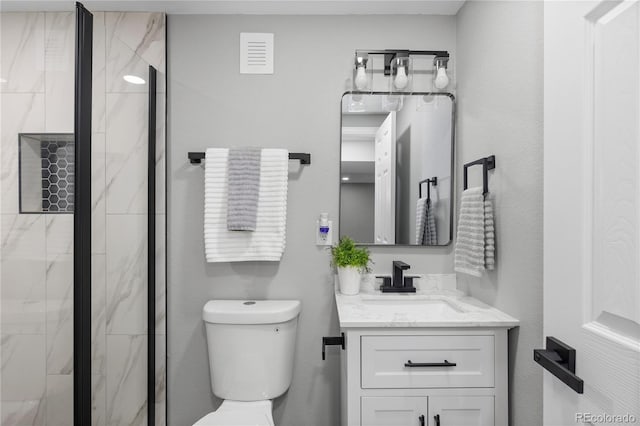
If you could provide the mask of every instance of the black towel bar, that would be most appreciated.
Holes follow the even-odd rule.
[[[289,160],[299,160],[301,164],[306,165],[311,164],[311,153],[289,153]],[[205,159],[205,152],[188,152],[188,158],[191,164],[200,164],[203,159]]]
[[[419,184],[419,198],[422,198],[422,184],[427,183],[427,199],[430,200],[430,191],[431,185],[436,186],[437,186],[438,182],[438,178],[434,176],[434,177],[426,179],[419,181],[418,186]]]
[[[486,157],[482,158],[475,161],[464,164],[463,169],[463,189],[467,190],[468,186],[467,169],[472,166],[477,165],[483,165],[483,195],[485,195],[489,192],[488,189],[488,170],[495,169],[496,161],[494,155]]]

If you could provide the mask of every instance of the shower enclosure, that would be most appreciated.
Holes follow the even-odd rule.
[[[165,425],[166,328],[165,323],[165,16],[161,13],[129,13],[89,11],[79,4],[65,12],[2,10],[0,20],[0,424],[61,426],[76,425]]]

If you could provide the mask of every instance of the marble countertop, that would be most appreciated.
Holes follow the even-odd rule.
[[[335,298],[341,328],[353,328],[421,327],[437,328],[448,327],[491,327],[510,328],[520,325],[518,320],[501,311],[463,293],[455,288],[455,275],[424,275],[414,280],[418,292],[412,294],[402,293],[382,293],[377,289],[379,285],[372,276],[363,279],[360,294],[352,296],[342,295],[336,285]]]

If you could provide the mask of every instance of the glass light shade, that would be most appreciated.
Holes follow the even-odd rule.
[[[449,58],[437,57],[434,59],[433,80],[433,89],[436,91],[450,91],[453,86],[452,81],[453,76],[453,72]]]
[[[412,89],[412,83],[413,75],[412,62],[410,57],[396,57],[392,59],[390,66],[390,92],[410,92]]]
[[[449,80],[446,69],[443,65],[437,69],[434,81],[434,84],[435,88],[440,90],[444,89],[448,86],[449,82]]]
[[[355,68],[353,74],[353,90],[358,91],[365,92],[370,91],[372,79],[372,66],[367,66],[368,60],[367,58],[363,58],[357,57]]]
[[[348,106],[347,110],[350,112],[365,112],[366,110],[365,104],[364,102],[363,95],[352,94],[349,98]]]
[[[403,109],[404,103],[404,95],[398,94],[391,94],[383,96],[381,106],[383,111],[390,112],[394,112],[392,111],[398,112]]]

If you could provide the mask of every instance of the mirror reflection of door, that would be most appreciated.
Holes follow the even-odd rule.
[[[446,93],[393,96],[375,93],[371,94],[347,94],[343,96],[342,118],[340,208],[340,236],[349,236],[359,244],[392,245],[448,245],[452,238],[452,209],[453,113],[454,108],[453,97]],[[428,183],[435,177],[438,184]]]
[[[375,244],[395,244],[395,162],[396,140],[395,112],[390,112],[376,132],[375,141],[375,179],[374,222]]]

